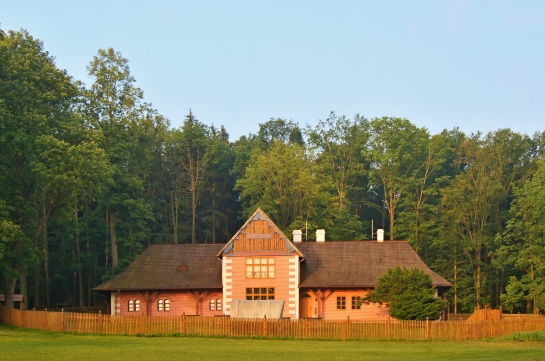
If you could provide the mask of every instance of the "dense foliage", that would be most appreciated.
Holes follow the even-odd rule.
[[[390,239],[408,239],[426,263],[455,285],[448,295],[452,312],[466,312],[485,305],[498,306],[504,303],[510,311],[537,311],[544,307],[545,265],[543,221],[544,191],[543,134],[523,135],[504,128],[487,134],[465,134],[455,128],[434,135],[405,119],[390,117],[367,119],[359,114],[351,118],[333,113],[305,128],[290,120],[272,118],[259,125],[259,132],[231,141],[227,129],[204,124],[190,110],[180,128],[174,128],[145,99],[130,72],[127,59],[113,49],[100,49],[87,68],[92,84],[86,86],[59,69],[40,41],[24,31],[0,32],[0,291],[9,296],[16,292],[25,293],[29,307],[50,307],[58,302],[76,306],[94,306],[104,301],[89,290],[106,278],[121,271],[149,244],[226,242],[257,207],[262,207],[288,235],[294,229],[305,229],[311,242],[317,228],[326,228],[329,240],[371,239],[377,228],[384,228]]]
[[[438,298],[430,276],[422,270],[415,268],[403,268],[398,267],[391,268],[379,278],[376,288],[372,291],[364,298],[364,302],[371,302],[381,304],[387,304],[389,307],[389,314],[396,319],[405,320],[424,320],[428,319],[433,320],[438,319],[445,307],[444,302]]]

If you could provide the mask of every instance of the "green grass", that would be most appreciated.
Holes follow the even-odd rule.
[[[433,341],[415,342],[374,341],[327,341],[242,339],[188,337],[151,337],[80,335],[37,331],[21,329],[0,325],[0,361],[23,360],[68,360],[73,361],[98,360],[103,361],[144,360],[148,361],[159,360],[273,360],[278,361],[313,360],[456,360],[545,360],[545,342],[532,341],[528,342],[501,340],[474,342]]]

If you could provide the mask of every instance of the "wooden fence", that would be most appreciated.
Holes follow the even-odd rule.
[[[521,331],[545,330],[545,317],[510,317],[497,320],[473,321],[399,321],[391,319],[384,321],[301,319],[303,320],[241,319],[227,317],[175,316],[114,316],[99,314],[93,314],[20,310],[0,307],[0,322],[20,327],[64,332],[115,335],[160,335],[176,334],[191,335],[243,337],[261,337],[329,339],[353,339],[368,340],[372,339],[419,340],[478,340],[491,337],[498,337]]]

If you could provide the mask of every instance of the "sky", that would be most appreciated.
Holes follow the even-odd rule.
[[[32,36],[43,41],[45,50],[55,57],[57,66],[67,70],[68,74],[90,86],[86,68],[100,49],[113,48],[127,58],[137,86],[144,91],[144,100],[170,120],[172,127],[180,127],[190,110],[203,124],[226,127],[232,141],[250,133],[256,134],[260,125],[275,117],[291,120],[305,128],[326,119],[331,111],[351,118],[357,113],[369,119],[385,116],[405,118],[434,134],[457,127],[468,134],[479,131],[485,133],[503,128],[530,135],[545,130],[545,1],[515,0],[346,1],[260,0],[246,1],[180,0],[176,1],[102,0],[87,1],[69,0],[0,0],[0,28],[5,31],[27,29]]]

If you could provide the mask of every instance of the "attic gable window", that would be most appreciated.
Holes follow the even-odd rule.
[[[275,278],[275,257],[247,257],[246,260],[246,278]]]

